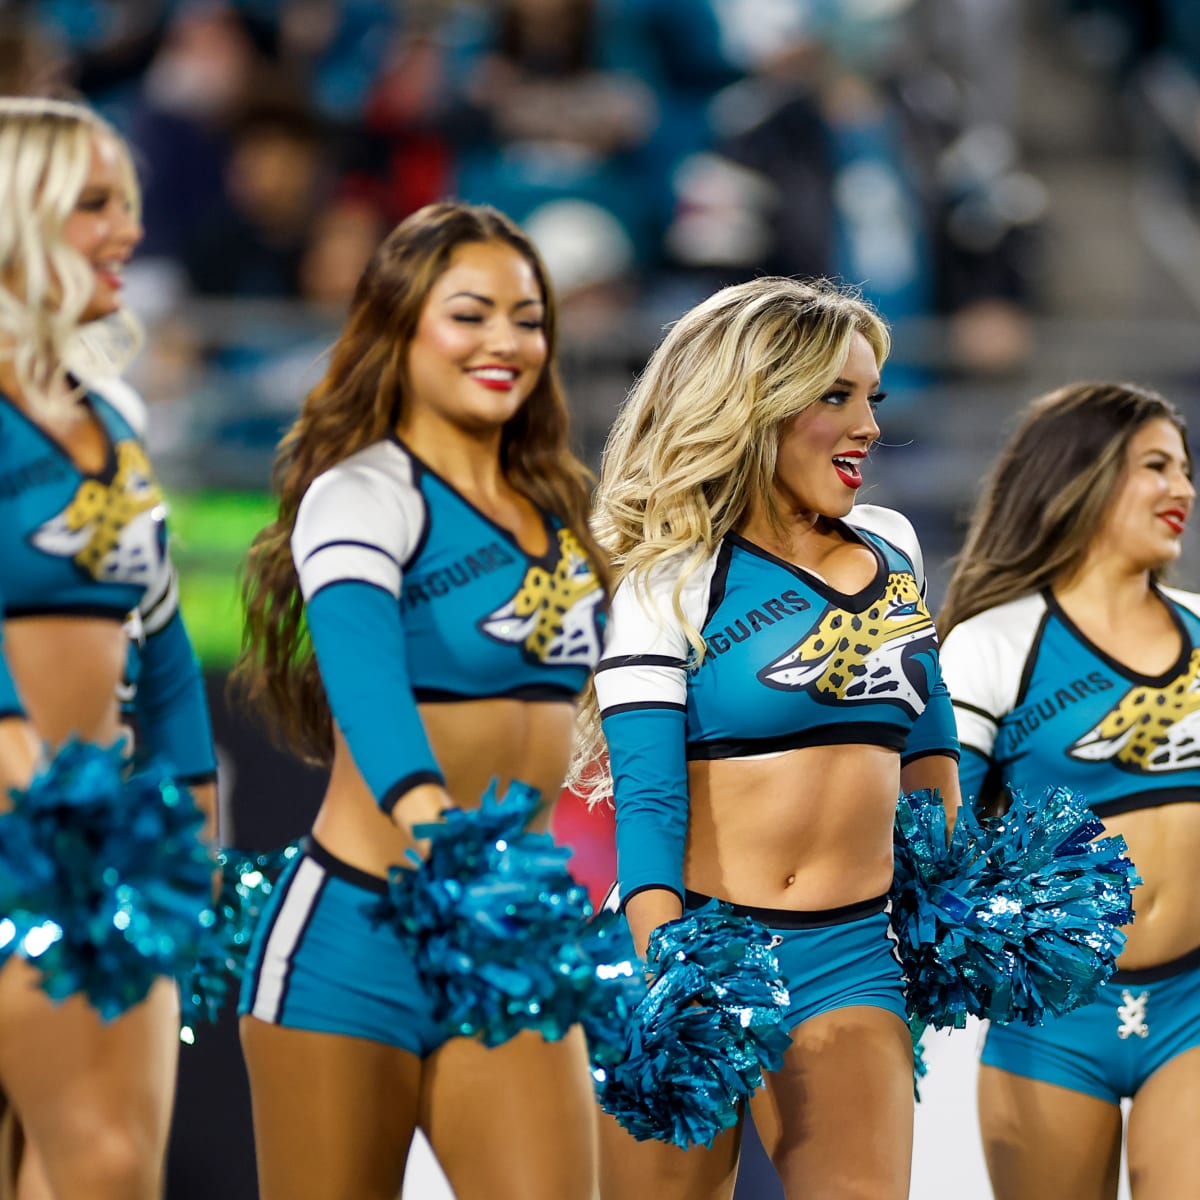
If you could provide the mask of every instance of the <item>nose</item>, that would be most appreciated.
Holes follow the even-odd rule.
[[[1174,493],[1182,499],[1186,500],[1189,505],[1194,501],[1196,494],[1195,485],[1190,475],[1185,468],[1179,467],[1175,473],[1175,480],[1173,488]]]
[[[860,402],[860,406],[856,415],[858,420],[851,436],[870,442],[878,441],[881,431],[876,419],[874,406],[864,397]]]
[[[517,331],[512,321],[506,317],[498,315],[488,323],[487,351],[506,358],[515,358],[518,348]]]
[[[113,222],[113,237],[124,248],[131,248],[140,242],[144,235],[144,228],[140,216],[127,206],[120,205]]]

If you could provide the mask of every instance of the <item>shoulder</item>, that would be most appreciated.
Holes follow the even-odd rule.
[[[886,542],[900,552],[911,564],[920,585],[924,580],[923,557],[916,532],[909,519],[896,510],[874,505],[856,505],[845,519],[846,524]]]
[[[1024,657],[1048,611],[1046,600],[1040,592],[1034,592],[985,610],[956,625],[942,641],[942,656],[958,647],[992,645],[1004,647]]]
[[[298,509],[292,545],[302,551],[332,538],[361,539],[385,547],[399,560],[405,559],[419,540],[426,519],[413,461],[398,443],[380,440],[356,452],[316,477],[306,490]]]
[[[121,418],[137,438],[144,439],[147,425],[147,405],[143,398],[132,386],[116,376],[88,382],[88,391],[104,400]]]
[[[701,628],[707,613],[710,589],[720,552],[719,546],[711,554],[697,546],[668,554],[647,568],[627,575],[617,587],[612,600],[608,624],[609,636],[606,655],[632,653],[644,643],[678,643],[676,649],[680,655],[686,655],[687,638],[676,607],[676,596],[685,621],[697,630]]]
[[[708,554],[699,546],[670,553],[646,568],[626,575],[619,585],[614,596],[614,610],[619,601],[622,608],[637,606],[658,612],[666,619],[674,621],[674,598],[678,589],[681,606],[686,616],[698,626],[705,613],[708,591],[720,554],[721,544]]]
[[[1159,586],[1162,595],[1179,607],[1186,610],[1195,616],[1200,617],[1200,594],[1182,589],[1171,587]]]
[[[988,609],[955,626],[941,641],[940,658],[942,674],[957,707],[965,707],[996,721],[1015,707],[1022,687],[1022,681],[1048,609],[1041,593],[1033,593]],[[976,739],[965,738],[972,744],[982,744]]]

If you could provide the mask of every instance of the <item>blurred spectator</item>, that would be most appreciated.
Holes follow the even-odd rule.
[[[454,32],[457,45],[455,90],[457,104],[448,127],[457,153],[456,190],[467,200],[490,203],[522,222],[540,204],[559,199],[584,200],[612,214],[640,250],[654,237],[644,226],[646,180],[639,171],[636,151],[648,142],[658,122],[658,102],[652,84],[636,74],[629,53],[636,53],[637,41],[622,0],[500,0],[489,10],[460,10]]]
[[[258,78],[265,61],[246,23],[230,4],[218,2],[185,3],[174,13],[143,80],[140,98],[129,117],[129,135],[143,158],[144,257],[177,256],[222,195],[230,123],[235,113],[248,102],[253,79]]]
[[[254,103],[243,111],[232,125],[223,196],[183,246],[183,259],[193,291],[203,295],[273,297],[298,296],[301,264],[313,222],[326,195],[327,177],[319,126],[314,115],[299,102],[282,101]]]
[[[0,19],[0,95],[61,95],[66,93],[69,62],[56,42],[46,29],[31,19],[14,15]]]
[[[747,65],[748,78],[723,92],[714,104],[715,151],[689,159],[678,172],[679,208],[667,242],[678,263],[702,270],[710,285],[760,270],[801,275],[832,275],[858,284],[891,322],[938,313],[952,315],[960,365],[972,370],[1008,370],[1021,363],[1030,348],[1026,319],[1036,267],[1034,233],[1045,202],[1040,184],[1018,169],[1013,138],[999,126],[966,128],[954,86],[932,87],[925,62],[913,70],[904,55],[903,0],[889,5],[853,0],[776,0],[768,15],[752,0],[727,0],[722,7],[729,42]]]

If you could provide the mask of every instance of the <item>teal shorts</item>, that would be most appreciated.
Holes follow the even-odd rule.
[[[1200,1043],[1200,951],[1199,947],[1182,957],[1153,968],[1116,972],[1103,986],[1095,1002],[1034,1028],[1021,1024],[989,1027],[981,1059],[982,1063],[1013,1074],[1061,1086],[1115,1104],[1132,1097],[1158,1068]]]
[[[358,1037],[394,1046],[424,1058],[445,1042],[412,959],[388,926],[374,922],[368,913],[386,893],[386,881],[342,862],[310,838],[279,880],[255,930],[241,992],[239,1012],[282,1027]]]
[[[832,910],[800,911],[729,905],[736,913],[753,918],[771,931],[783,981],[789,990],[790,1002],[783,1024],[789,1032],[805,1021],[826,1012],[854,1006],[885,1008],[907,1024],[903,986],[904,976],[890,924],[888,896],[883,896]],[[686,908],[692,910],[706,904],[710,898],[690,891],[686,894]]]

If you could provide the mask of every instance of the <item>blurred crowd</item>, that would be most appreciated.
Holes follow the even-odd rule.
[[[163,402],[233,381],[253,402],[222,410],[224,444],[259,447],[312,380],[322,313],[337,316],[382,232],[408,213],[443,194],[496,205],[524,224],[545,254],[562,300],[568,342],[622,347],[634,366],[667,321],[716,286],[762,272],[832,275],[859,285],[890,321],[945,317],[952,364],[968,373],[1008,372],[1029,353],[1028,319],[1036,310],[1046,192],[1024,165],[1016,129],[1021,5],[963,0],[0,0],[0,91],[82,94],[123,129],[141,157],[146,237],[130,293],[154,335],[139,368],[144,388]],[[1118,79],[1150,56],[1168,54],[1200,80],[1200,25],[1187,17],[1188,1],[1055,0],[1056,14]],[[205,299],[263,301],[256,320],[228,319],[229,306],[204,309]],[[273,301],[301,302],[314,321],[272,320]]]

